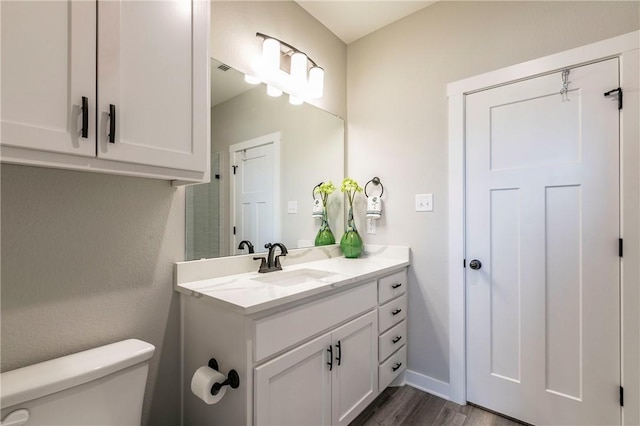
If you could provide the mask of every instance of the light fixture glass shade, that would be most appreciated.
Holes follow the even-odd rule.
[[[244,79],[244,81],[248,83],[254,85],[262,83],[260,82],[262,81],[258,78],[248,74],[245,74]]]
[[[306,83],[307,77],[307,56],[303,53],[297,52],[292,54],[291,59],[291,70],[290,74],[294,81],[302,87]]]
[[[273,86],[269,85],[267,85],[267,94],[270,96],[274,97],[278,97],[282,95],[283,91]]]
[[[262,58],[263,71],[268,74],[272,74],[276,72],[280,69],[280,44],[277,40],[269,38],[265,38],[263,43]]]
[[[318,98],[322,97],[323,93],[324,79],[324,70],[319,67],[315,66],[310,69],[309,74],[309,92],[311,98]]]
[[[289,95],[289,103],[293,105],[301,105],[303,102],[303,100],[299,98],[292,95]]]

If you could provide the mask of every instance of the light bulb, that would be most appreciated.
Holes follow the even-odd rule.
[[[262,59],[264,72],[268,74],[272,74],[276,72],[280,69],[280,44],[276,39],[266,38],[263,43]]]
[[[267,94],[270,96],[274,97],[278,97],[282,95],[282,90],[276,88],[270,85],[267,85]]]
[[[293,105],[301,105],[303,102],[303,100],[299,98],[292,95],[289,95],[289,103]]]
[[[261,80],[259,78],[252,76],[248,74],[245,74],[244,79],[244,81],[248,83],[253,85],[260,84],[261,82]]]

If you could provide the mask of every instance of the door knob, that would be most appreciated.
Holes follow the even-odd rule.
[[[482,265],[482,264],[479,260],[475,259],[473,259],[469,264],[470,268],[474,270],[478,270],[481,269]]]

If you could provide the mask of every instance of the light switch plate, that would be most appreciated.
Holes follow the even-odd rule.
[[[430,194],[415,194],[415,212],[423,212],[433,211],[433,194],[429,193]]]
[[[297,214],[297,201],[288,201],[288,206],[287,210],[288,214]]]

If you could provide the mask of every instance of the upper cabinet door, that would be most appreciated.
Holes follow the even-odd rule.
[[[208,24],[209,6],[208,1],[173,0],[169,1],[102,1],[98,6],[98,158],[184,170],[203,172],[207,169],[208,123],[209,106],[208,101]]]
[[[1,75],[1,144],[5,147],[19,147],[52,152],[94,157],[96,151],[95,136],[96,3],[87,1],[0,1],[2,66]],[[83,118],[83,96],[87,107],[85,112],[86,138],[82,138]]]

